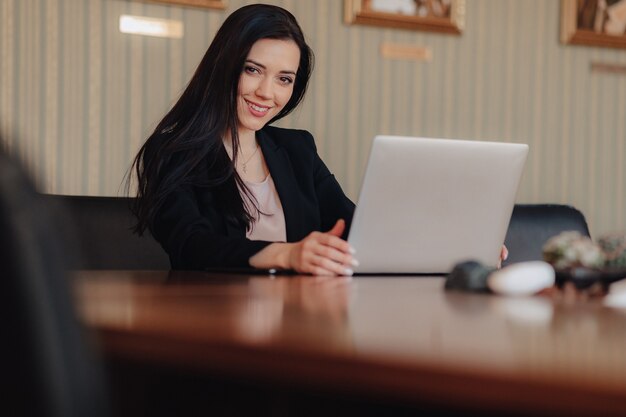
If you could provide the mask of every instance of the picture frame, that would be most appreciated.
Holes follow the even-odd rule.
[[[226,4],[225,0],[148,0],[151,2],[181,6],[188,6],[200,8],[207,8],[224,10],[226,8]]]
[[[348,24],[358,24],[401,29],[417,30],[456,35],[460,35],[464,29],[465,13],[465,0],[344,0],[344,21]]]
[[[561,0],[561,42],[567,44],[620,48],[626,48],[626,1],[602,2],[595,0]]]

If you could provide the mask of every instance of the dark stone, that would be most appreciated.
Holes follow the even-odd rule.
[[[476,261],[471,260],[456,264],[452,271],[447,277],[445,283],[445,290],[457,290],[473,292],[489,292],[487,285],[487,278],[495,269],[487,267]]]

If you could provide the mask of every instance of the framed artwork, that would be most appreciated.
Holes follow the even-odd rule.
[[[420,30],[451,34],[460,34],[464,28],[465,6],[465,0],[345,0],[344,22],[351,24],[358,24],[405,29]]]
[[[626,48],[626,0],[561,0],[561,41],[565,43],[595,46]]]
[[[164,3],[174,5],[199,7],[206,8],[221,9],[225,9],[226,5],[224,0],[148,0],[152,2]]]

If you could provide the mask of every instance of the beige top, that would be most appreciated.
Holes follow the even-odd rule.
[[[244,182],[256,199],[260,212],[259,217],[252,226],[251,230],[247,230],[246,237],[252,240],[260,240],[276,242],[286,242],[286,227],[283,209],[271,175],[268,175],[263,182],[257,183],[246,181]],[[249,199],[242,192],[242,197],[247,206],[251,208]]]

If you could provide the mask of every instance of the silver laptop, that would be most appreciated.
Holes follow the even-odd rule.
[[[354,273],[448,273],[457,262],[473,259],[494,267],[497,263],[508,226],[529,148],[524,144],[391,136],[375,136],[348,239],[360,263]]]

